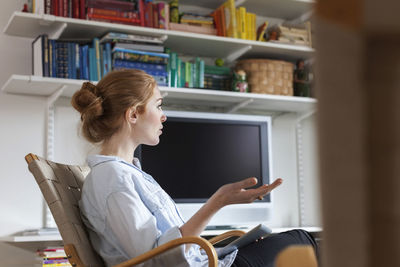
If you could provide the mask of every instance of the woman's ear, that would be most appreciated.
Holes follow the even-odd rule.
[[[137,112],[135,108],[134,107],[130,107],[132,108],[127,109],[125,113],[125,117],[126,121],[130,123],[134,123],[134,125],[137,121]]]

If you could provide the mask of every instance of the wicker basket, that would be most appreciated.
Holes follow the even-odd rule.
[[[239,60],[235,67],[236,71],[241,69],[245,71],[247,75],[247,80],[250,88],[250,92],[257,93],[267,94],[288,95],[293,96],[293,64],[289,62],[276,60],[258,59],[247,59],[243,60]]]

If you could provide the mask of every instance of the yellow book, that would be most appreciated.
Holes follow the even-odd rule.
[[[239,33],[239,38],[243,39],[247,39],[246,28],[247,21],[246,20],[246,8],[244,7],[240,7],[238,8],[239,14],[239,21],[238,26],[240,34]]]
[[[248,12],[247,14],[246,12],[246,39],[251,40],[253,40],[253,14]]]
[[[235,6],[235,1],[233,0],[228,0],[223,4],[225,16],[225,23],[227,31],[227,36],[230,37],[234,38],[238,38],[237,31],[236,11]]]
[[[256,40],[257,39],[256,30],[257,32],[256,23],[256,14],[252,13],[251,12],[252,16],[252,40]]]
[[[238,7],[235,11],[237,24],[238,26],[237,30],[237,34],[238,38],[242,39],[241,28],[240,30],[241,26],[241,21]]]

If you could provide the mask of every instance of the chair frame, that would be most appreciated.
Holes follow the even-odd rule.
[[[136,257],[123,262],[114,266],[115,267],[124,267],[136,265],[144,262],[152,258],[178,246],[185,244],[196,244],[200,246],[206,253],[208,257],[209,261],[209,267],[218,267],[218,258],[215,249],[212,245],[231,237],[243,235],[245,232],[237,230],[232,230],[210,239],[209,241],[204,238],[197,236],[192,236],[184,237],[172,240],[145,253]],[[75,267],[86,267],[79,256],[79,251],[76,249],[74,244],[65,244],[64,247],[67,257],[71,265]],[[24,157],[29,166],[31,164],[35,161],[39,161],[42,159],[34,154],[30,153]],[[55,217],[56,222],[57,224],[57,220]]]

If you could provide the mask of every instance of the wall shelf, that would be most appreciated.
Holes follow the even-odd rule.
[[[36,37],[40,34],[47,33],[50,38],[57,38],[78,40],[82,39],[87,41],[111,31],[152,36],[167,36],[164,46],[172,48],[175,51],[186,54],[207,57],[217,57],[228,59],[234,55],[241,51],[246,51],[242,56],[245,58],[253,57],[276,58],[285,60],[294,61],[300,58],[311,58],[314,54],[314,49],[310,47],[286,44],[254,41],[192,33],[135,26],[95,21],[68,18],[45,14],[43,15],[19,12],[14,12],[4,30],[7,35],[23,37],[32,39]]]
[[[315,110],[317,101],[313,98],[273,95],[249,93],[243,93],[202,89],[160,87],[161,94],[166,94],[164,101],[165,106],[172,106],[176,105],[180,106],[197,105],[204,106],[210,108],[216,108],[228,110],[245,102],[249,103],[243,108],[257,112],[285,112],[306,113]],[[11,75],[1,90],[10,94],[16,94],[48,97],[53,94],[61,88],[63,88],[61,96],[68,97],[72,97],[73,93],[80,88],[84,80],[79,80],[43,77],[24,75]]]

